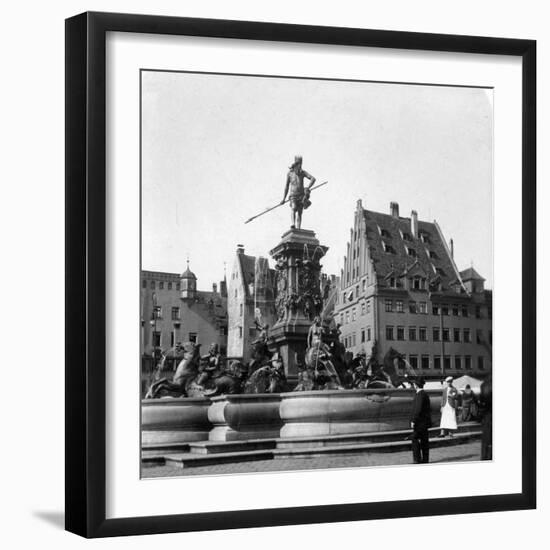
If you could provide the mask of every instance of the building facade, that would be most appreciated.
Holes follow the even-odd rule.
[[[219,286],[214,282],[211,291],[197,290],[197,277],[188,267],[183,274],[149,271],[141,271],[141,298],[140,302],[142,335],[141,334],[142,356],[146,359],[152,359],[154,354],[169,349],[179,342],[194,341],[206,348],[212,343],[217,343],[225,353],[227,343],[227,301],[226,280],[222,281]]]
[[[437,223],[420,221],[414,210],[409,218],[399,217],[399,204],[391,202],[389,214],[366,210],[358,200],[340,280],[340,291],[335,304],[335,321],[340,324],[341,338],[346,348],[354,354],[363,351],[369,356],[375,348],[379,362],[391,347],[405,355],[410,365],[428,378],[438,378],[442,376],[468,374],[484,378],[492,369],[492,291],[484,289],[484,279],[472,268],[459,272],[454,261],[453,240],[448,246]]]
[[[227,355],[231,358],[236,358],[248,362],[251,356],[251,344],[260,335],[255,321],[262,325],[268,324],[271,328],[276,321],[275,308],[275,271],[270,268],[267,258],[246,255],[243,245],[238,245],[234,262],[231,271],[228,283],[228,336]]]

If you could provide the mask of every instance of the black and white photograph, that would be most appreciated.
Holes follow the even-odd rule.
[[[139,274],[140,318],[134,320],[140,347],[139,363],[141,412],[141,477],[219,476],[287,471],[354,468],[419,465],[492,460],[494,222],[493,217],[494,90],[488,87],[349,80],[144,69],[140,71],[140,134],[141,262]]]

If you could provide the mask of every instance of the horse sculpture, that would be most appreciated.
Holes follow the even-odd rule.
[[[180,347],[183,351],[183,359],[180,361],[171,381],[166,378],[162,378],[154,382],[151,385],[145,396],[146,399],[155,398],[163,396],[173,396],[177,397],[186,396],[195,396],[196,390],[196,385],[195,381],[199,375],[200,353],[200,345],[192,342],[187,342]]]
[[[415,387],[414,381],[417,375],[411,365],[406,361],[405,356],[394,349],[390,347],[383,360],[383,364],[373,369],[373,373],[372,377],[367,384],[366,388],[397,388],[401,387],[406,388],[408,384],[411,389]],[[404,375],[400,372],[404,370]]]

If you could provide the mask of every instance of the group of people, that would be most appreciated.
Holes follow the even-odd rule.
[[[453,384],[453,378],[450,376],[445,379],[445,386],[442,393],[441,402],[441,416],[439,437],[452,437],[453,431],[457,430],[457,415],[459,402],[462,406],[461,413],[461,420],[466,421],[477,419],[480,410],[482,412],[482,437],[481,460],[492,459],[492,389],[490,380],[482,382],[479,400],[468,384],[461,395]],[[412,403],[410,419],[410,425],[412,429],[412,451],[414,463],[429,463],[429,430],[432,426],[431,408],[430,397],[424,389],[425,383],[424,377],[420,376],[415,381],[417,389]]]

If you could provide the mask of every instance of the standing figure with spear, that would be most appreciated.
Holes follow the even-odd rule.
[[[259,217],[279,207],[289,201],[291,208],[291,227],[300,229],[303,209],[307,209],[311,205],[310,196],[311,191],[315,190],[327,184],[328,180],[314,186],[316,179],[302,168],[302,156],[295,156],[294,162],[290,168],[288,173],[283,200],[275,205],[270,207],[246,220],[244,223],[247,224]],[[304,188],[303,178],[309,179],[310,183],[308,187]],[[290,189],[290,195],[288,199],[286,198]]]
[[[285,204],[287,194],[289,194],[289,201],[291,209],[291,228],[301,229],[302,214],[304,208],[306,209],[311,205],[310,196],[311,189],[317,179],[306,171],[302,169],[302,164],[303,160],[301,156],[295,156],[294,162],[289,168],[283,199],[280,204]],[[306,189],[304,185],[304,177],[311,181]]]

